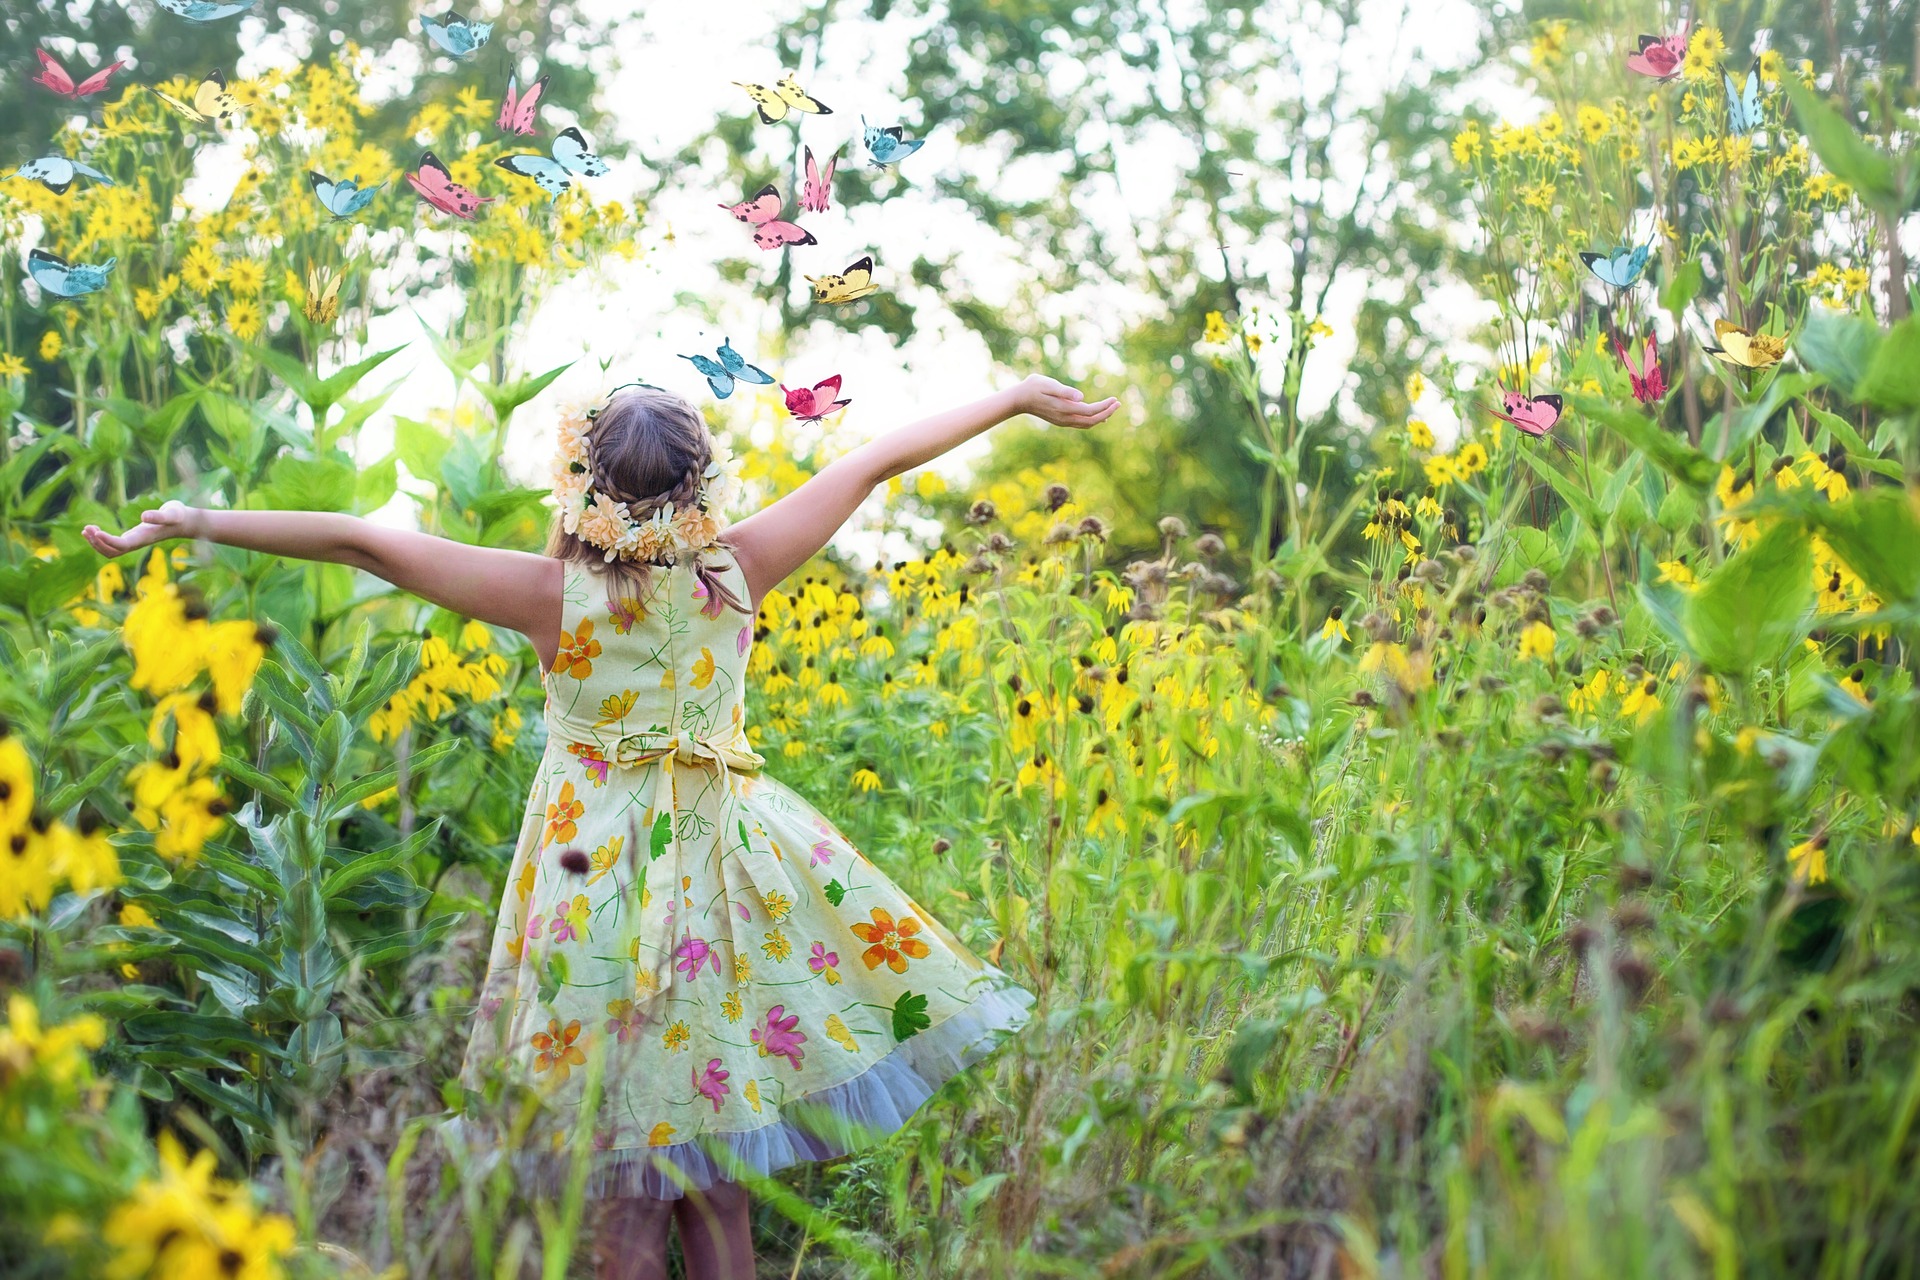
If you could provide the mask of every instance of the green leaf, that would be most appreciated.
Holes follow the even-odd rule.
[[[353,509],[361,515],[376,511],[393,498],[398,486],[397,455],[390,452],[386,457],[359,470],[354,496]]]
[[[254,766],[240,757],[228,754],[222,757],[218,766],[222,772],[286,810],[297,810],[304,807],[299,798],[288,784]]]
[[[1742,675],[1761,663],[1774,661],[1801,634],[1813,603],[1812,556],[1809,542],[1797,526],[1782,522],[1762,536],[1756,544],[1725,562],[1687,598],[1679,620],[1689,648],[1704,665],[1723,674]]]
[[[1684,313],[1704,285],[1704,267],[1698,258],[1691,257],[1684,260],[1661,289],[1659,297],[1662,307],[1676,314]]]
[[[536,396],[575,363],[571,361],[539,375],[512,380],[496,386],[486,383],[476,384],[492,408],[497,421],[504,421],[516,409]]]
[[[650,860],[655,860],[663,855],[672,839],[673,833],[670,813],[662,811],[657,816],[650,830]]]
[[[322,427],[329,410],[368,374],[406,348],[404,344],[374,354],[325,378],[320,378],[303,364],[284,353],[261,347],[250,348],[257,358],[289,387],[312,411],[316,430]]]
[[[1689,487],[1703,491],[1711,487],[1718,472],[1716,464],[1677,435],[1670,433],[1642,414],[1613,404],[1601,398],[1575,392],[1569,397],[1577,412],[1607,429],[1660,469]]]
[[[840,906],[845,897],[847,890],[838,880],[834,879],[829,881],[824,888],[824,892],[830,904],[836,907]]]
[[[1544,452],[1522,448],[1518,455],[1534,472],[1547,481],[1579,519],[1590,529],[1598,531],[1604,523],[1597,505],[1580,484],[1561,472],[1548,461]]]
[[[926,1012],[929,1000],[926,996],[907,991],[899,997],[892,1009],[892,1034],[897,1042],[904,1041],[930,1027],[931,1021]]]
[[[404,417],[395,417],[395,448],[400,460],[416,479],[434,480],[438,478],[443,460],[452,442],[450,438],[429,424]]]
[[[352,464],[338,458],[318,459],[284,455],[274,460],[268,471],[268,482],[251,495],[250,505],[266,509],[344,512],[353,510],[359,476]]]
[[[443,337],[435,328],[416,312],[437,357],[455,376],[456,382],[468,378],[474,369],[489,358],[505,332],[504,327],[496,329],[464,346],[456,348]]]
[[[436,819],[417,830],[405,839],[384,850],[357,854],[328,875],[322,885],[322,896],[329,900],[339,897],[366,880],[392,869],[404,866],[432,843],[439,833],[440,820]]]
[[[1859,313],[1814,305],[1794,345],[1795,356],[1807,367],[1825,377],[1829,383],[1851,398],[1866,374],[1882,341],[1882,332],[1872,319]]]
[[[1809,501],[1804,517],[1817,528],[1829,546],[1886,605],[1907,604],[1920,606],[1920,521],[1905,490],[1882,486],[1860,492],[1839,503]]]
[[[1920,408],[1920,316],[1910,315],[1889,331],[1874,352],[1866,372],[1856,387],[1855,399],[1893,410],[1908,411]]]
[[[1813,148],[1826,168],[1835,176],[1855,188],[1865,203],[1884,213],[1901,210],[1910,196],[1892,157],[1862,137],[1847,115],[1790,75],[1782,77],[1782,83]]]

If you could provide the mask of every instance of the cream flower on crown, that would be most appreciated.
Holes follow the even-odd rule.
[[[695,503],[677,512],[673,503],[662,503],[644,521],[636,521],[629,506],[592,489],[591,436],[595,423],[591,412],[575,409],[560,420],[556,452],[551,465],[552,487],[564,530],[603,551],[606,562],[622,559],[673,563],[681,553],[697,553],[713,547],[725,523],[716,513],[732,498],[735,487],[731,454],[715,440],[712,460],[704,471]]]

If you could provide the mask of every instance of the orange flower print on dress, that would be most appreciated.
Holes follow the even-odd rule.
[[[575,1043],[581,1033],[581,1023],[577,1020],[571,1021],[563,1028],[558,1018],[550,1019],[548,1031],[535,1033],[531,1038],[530,1044],[537,1052],[534,1064],[536,1072],[552,1071],[555,1084],[565,1082],[572,1068],[586,1064],[585,1051]]]
[[[574,798],[572,782],[564,782],[557,800],[549,804],[547,810],[547,825],[543,844],[550,844],[557,840],[563,842],[572,840],[577,833],[577,820],[584,815],[584,805]]]
[[[602,654],[602,647],[599,641],[592,638],[593,624],[591,618],[582,618],[573,634],[562,629],[560,644],[553,670],[582,681],[592,674],[592,660]]]
[[[916,917],[907,916],[897,922],[887,911],[877,907],[870,910],[872,922],[852,925],[851,930],[858,939],[870,944],[861,956],[869,970],[877,969],[883,962],[895,973],[907,972],[909,958],[920,959],[930,955],[929,945],[915,936],[923,926]]]
[[[716,670],[716,663],[711,648],[703,646],[699,658],[694,661],[692,669],[692,686],[697,690],[704,690],[712,683]]]

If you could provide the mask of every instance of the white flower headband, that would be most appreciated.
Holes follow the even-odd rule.
[[[672,503],[663,503],[644,520],[636,521],[628,505],[592,488],[589,437],[612,394],[596,408],[570,410],[561,417],[557,450],[552,465],[553,490],[565,531],[603,551],[606,562],[619,559],[673,564],[682,553],[702,551],[713,547],[726,523],[720,513],[732,498],[735,486],[731,455],[717,439],[712,442],[712,459],[704,470],[693,506],[677,511]]]

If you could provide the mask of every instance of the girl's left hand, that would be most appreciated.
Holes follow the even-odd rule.
[[[1104,421],[1116,411],[1119,401],[1114,397],[1089,404],[1081,391],[1050,377],[1034,374],[1025,379],[1014,389],[1017,411],[1033,415],[1053,425],[1077,429],[1087,429]]]
[[[171,538],[196,536],[193,518],[197,511],[176,500],[170,500],[158,508],[144,511],[139,525],[120,535],[110,534],[90,523],[82,531],[87,542],[103,556],[116,557]]]

